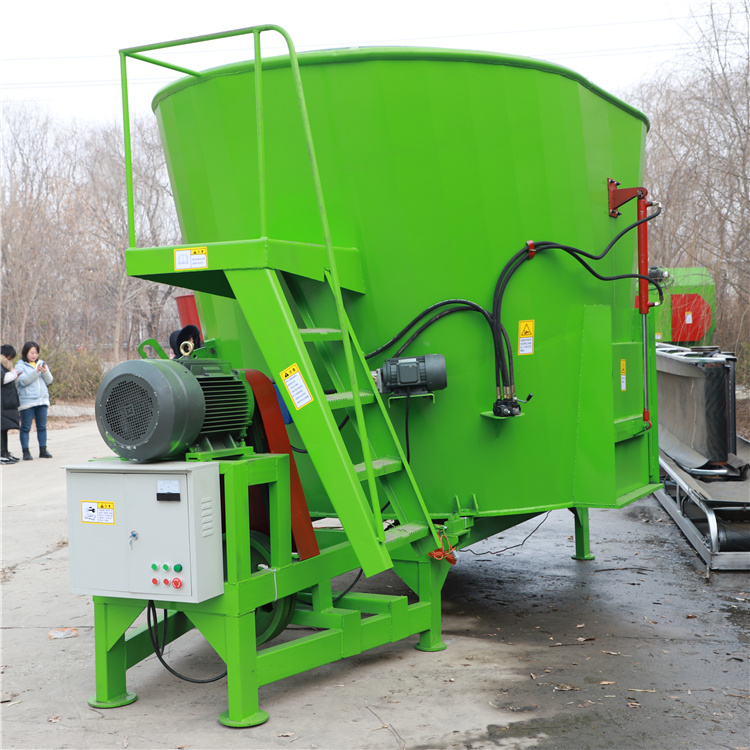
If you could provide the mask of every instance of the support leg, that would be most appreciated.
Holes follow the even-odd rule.
[[[592,560],[596,557],[590,552],[589,513],[588,508],[572,508],[570,509],[574,516],[574,527],[576,552],[571,559],[582,560]]]
[[[259,689],[260,685],[258,672],[255,621],[255,611],[238,616],[227,615],[218,619],[224,623],[226,642],[226,651],[224,657],[227,666],[228,690],[228,710],[219,715],[219,722],[227,726],[236,727],[246,727],[260,725],[268,720],[269,714],[259,708]]]
[[[96,693],[88,702],[94,708],[114,708],[130,704],[136,700],[136,694],[127,690],[126,685],[127,658],[125,634],[128,628],[142,610],[131,608],[124,608],[117,605],[95,600],[95,635]]]
[[[420,601],[430,602],[430,626],[428,630],[421,632],[419,642],[415,647],[417,650],[430,652],[446,650],[446,645],[442,642],[441,619],[441,592],[449,567],[447,561],[418,561],[418,593]]]

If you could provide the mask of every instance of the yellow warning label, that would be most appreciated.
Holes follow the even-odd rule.
[[[519,338],[518,355],[534,354],[534,340],[535,320],[523,320],[519,322]]]
[[[83,523],[115,525],[115,503],[110,501],[89,501],[85,500],[81,502],[81,520]]]
[[[626,379],[626,360],[621,358],[620,364],[621,391],[625,391],[627,386]]]
[[[295,363],[281,372],[280,375],[289,395],[297,410],[300,409],[313,401],[312,395],[306,383],[298,365]]]
[[[207,247],[198,247],[194,248],[183,248],[175,249],[174,256],[175,270],[178,271],[202,269],[208,268],[208,256]]]

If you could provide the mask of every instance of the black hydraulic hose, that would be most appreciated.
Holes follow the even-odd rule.
[[[527,249],[515,254],[502,271],[497,283],[493,303],[492,319],[498,336],[502,327],[501,318],[501,312],[502,300],[509,281],[522,264],[531,259]],[[507,369],[501,373],[502,384],[509,387],[515,387],[512,349],[507,332],[503,327],[502,330],[507,352]]]
[[[533,257],[528,246],[516,253],[509,259],[498,278],[493,299],[492,317],[494,334],[497,340],[501,328],[504,332],[508,363],[507,374],[504,370],[496,371],[496,382],[500,387],[500,379],[506,385],[515,386],[512,350],[506,332],[502,327],[501,314],[502,300],[509,281],[522,264]],[[599,274],[584,261],[581,256],[594,260],[602,260],[623,236],[638,226],[655,218],[661,213],[661,206],[657,206],[655,211],[647,216],[627,226],[611,240],[602,252],[598,255],[584,251],[574,247],[547,241],[534,242],[534,252],[540,252],[551,249],[560,249],[571,255],[599,280],[611,281],[629,278],[644,279],[656,287],[659,294],[660,302],[663,302],[663,291],[660,285],[652,279],[636,274],[620,275],[612,277],[606,277]]]
[[[626,279],[642,279],[655,286],[659,294],[660,304],[664,302],[663,290],[659,283],[647,276],[639,274],[625,274],[608,277],[601,275],[585,262],[577,253],[566,251],[570,256],[574,258],[592,275],[599,280],[604,281],[612,281]]]
[[[534,243],[534,249],[537,251],[556,248],[577,253],[592,260],[600,260],[604,258],[621,238],[633,229],[642,224],[652,220],[661,214],[662,208],[657,205],[654,212],[631,224],[626,227],[612,239],[601,253],[597,255],[593,254],[572,246],[563,245],[559,243],[548,241],[541,241]],[[519,253],[528,252],[525,248]]]
[[[394,353],[393,357],[399,357],[408,347],[418,337],[428,328],[439,320],[451,314],[461,312],[468,312],[472,311],[472,308],[466,307],[454,307],[436,314],[415,331],[405,343]]]
[[[365,359],[370,359],[380,354],[397,342],[417,323],[435,310],[448,305],[460,305],[481,313],[492,328],[492,320],[490,314],[483,308],[479,305],[468,300],[460,299],[449,299],[431,305],[409,322],[401,331],[385,344],[365,355]]]

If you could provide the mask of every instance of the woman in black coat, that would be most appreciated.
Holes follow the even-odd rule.
[[[19,429],[19,400],[15,381],[19,373],[13,369],[13,360],[17,354],[14,347],[10,345],[1,345],[0,350],[0,363],[1,375],[0,380],[1,406],[0,444],[0,461],[3,465],[16,463],[19,459],[11,455],[8,449],[8,429]]]

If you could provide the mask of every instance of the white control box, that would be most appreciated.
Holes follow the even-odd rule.
[[[201,602],[224,593],[224,583],[219,466],[210,462],[168,462],[140,464],[117,460],[107,460],[67,466],[67,487],[71,588],[72,593],[168,601]]]

